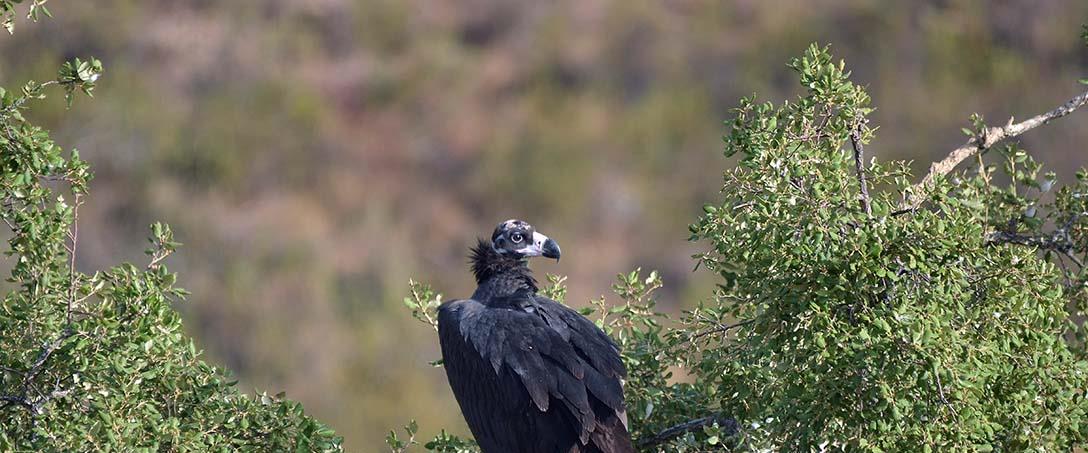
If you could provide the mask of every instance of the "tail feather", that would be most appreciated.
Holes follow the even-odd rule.
[[[616,416],[612,416],[599,421],[595,429],[590,436],[590,442],[585,451],[588,453],[594,452],[605,453],[636,453],[623,420]],[[589,447],[596,447],[596,449],[588,448]]]

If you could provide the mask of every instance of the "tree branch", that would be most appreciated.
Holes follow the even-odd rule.
[[[664,429],[655,435],[648,438],[639,440],[636,446],[640,449],[662,444],[682,435],[688,432],[694,431],[703,427],[712,425],[716,423],[723,428],[728,435],[736,434],[739,430],[739,425],[735,419],[720,414],[692,420]]]
[[[41,352],[35,361],[24,376],[24,386],[27,386],[43,369],[44,364],[55,351],[60,348],[64,341],[73,335],[74,331],[66,329],[51,343],[44,344]]]
[[[954,414],[958,414],[954,406],[947,400],[941,380],[940,375],[940,371],[934,373],[938,389],[939,396],[941,400]]]
[[[1068,258],[1079,267],[1083,269],[1084,265],[1082,260],[1072,253],[1074,245],[1069,241],[1068,235],[1064,229],[1049,235],[1026,235],[1001,231],[993,232],[988,239],[989,244],[1013,244],[1033,247],[1044,250],[1051,250],[1061,254]]]
[[[732,329],[751,324],[755,320],[748,320],[732,324],[721,324],[692,334],[688,337],[688,341],[694,341],[694,340],[707,335],[726,332]]]
[[[991,147],[1002,140],[1016,137],[1032,129],[1048,123],[1053,120],[1067,115],[1084,105],[1088,102],[1088,91],[1071,99],[1062,105],[1048,112],[1041,114],[1019,123],[1014,123],[1012,117],[1005,126],[984,128],[978,136],[972,138],[964,145],[954,150],[942,160],[931,165],[928,173],[921,182],[913,186],[911,194],[905,204],[904,208],[915,209],[925,200],[926,193],[932,186],[937,177],[946,175],[954,170],[956,166],[968,158]]]
[[[863,126],[865,121],[863,117],[859,117],[855,125],[850,134],[850,139],[854,152],[854,158],[857,175],[860,187],[862,205],[868,217],[872,219],[872,210],[870,197],[867,186],[866,176],[864,171],[863,156],[864,150],[860,135]]]
[[[0,402],[5,403],[0,409],[8,408],[6,407],[14,405],[22,406],[28,409],[33,409],[33,405],[24,398],[22,397],[7,395],[0,395]]]
[[[38,435],[35,428],[38,421],[38,417],[45,412],[45,406],[54,399],[63,398],[70,394],[72,390],[61,390],[61,378],[57,378],[52,390],[47,395],[32,382],[43,372],[45,364],[53,353],[61,347],[63,342],[74,334],[72,330],[66,329],[54,342],[43,344],[42,351],[26,372],[20,372],[16,370],[6,369],[23,375],[22,384],[22,395],[0,395],[0,410],[5,410],[9,407],[16,406],[25,408],[30,416],[29,421],[31,425],[31,436],[33,440]],[[38,399],[32,399],[31,390],[38,394]]]

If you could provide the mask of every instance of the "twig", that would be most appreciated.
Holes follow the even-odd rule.
[[[868,217],[872,219],[872,210],[870,197],[867,186],[867,182],[863,164],[864,156],[864,150],[860,135],[863,126],[866,120],[860,116],[850,134],[850,139],[854,152],[854,158],[857,175],[860,185],[861,199],[862,205]]]
[[[833,108],[830,104],[826,104],[823,115],[823,119],[819,125],[812,131],[807,131],[804,135],[793,137],[793,140],[800,141],[806,141],[812,139],[822,139],[830,136],[824,130],[832,117]]]
[[[156,248],[152,253],[151,259],[146,268],[149,271],[158,269],[161,262],[171,255],[173,251],[161,237],[154,238],[153,244]]]
[[[935,370],[934,374],[936,378],[936,382],[938,387],[939,396],[941,400],[953,413],[953,414],[957,414],[955,407],[947,400],[941,380],[940,376],[940,372]]]
[[[689,341],[693,341],[698,338],[708,335],[718,333],[723,333],[735,328],[751,324],[755,320],[747,320],[745,321],[728,325],[724,324],[720,324],[714,327],[697,332],[691,335],[688,339]]]
[[[945,175],[954,170],[956,166],[968,158],[984,150],[988,149],[1000,141],[1018,136],[1032,129],[1048,123],[1053,120],[1067,115],[1084,105],[1088,102],[1088,91],[1071,99],[1062,105],[1052,110],[1019,123],[1013,123],[1013,117],[1004,127],[996,127],[984,128],[978,136],[972,138],[964,145],[954,150],[942,160],[931,165],[928,173],[919,184],[914,185],[905,207],[916,208],[925,200],[926,191],[930,189],[937,178]]]
[[[1065,281],[1066,289],[1069,290],[1074,288],[1074,284],[1071,277],[1070,271],[1062,255],[1058,255],[1058,262],[1063,271],[1062,273],[1064,277]]]
[[[739,432],[739,425],[735,419],[722,415],[715,415],[692,420],[667,428],[648,438],[637,441],[637,448],[642,449],[661,444],[689,432],[717,423],[724,429],[727,435],[733,435]]]
[[[73,301],[75,300],[76,282],[76,274],[75,269],[76,253],[78,242],[78,211],[81,204],[81,195],[77,193],[74,198],[73,213],[73,218],[71,232],[71,242],[69,268],[69,282],[67,303],[66,316],[67,327],[70,328],[73,320]]]
[[[1078,267],[1083,268],[1085,264],[1081,260],[1074,255],[1068,250],[1061,250],[1060,253],[1068,258],[1075,263]]]

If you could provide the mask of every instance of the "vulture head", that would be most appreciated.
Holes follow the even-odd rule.
[[[512,219],[501,223],[496,227],[491,238],[491,246],[493,250],[503,256],[521,259],[538,256],[542,256],[559,260],[561,251],[557,243],[543,234],[538,232],[528,223],[517,219]]]

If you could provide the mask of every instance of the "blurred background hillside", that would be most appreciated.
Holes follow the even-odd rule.
[[[434,332],[412,320],[401,303],[410,276],[432,283],[448,297],[468,296],[474,285],[464,262],[468,245],[506,218],[522,217],[563,244],[562,263],[535,263],[537,271],[569,274],[569,303],[578,304],[608,292],[615,274],[639,266],[661,270],[667,284],[661,303],[674,312],[706,296],[714,281],[691,268],[699,244],[686,243],[687,229],[703,202],[714,198],[727,163],[721,154],[722,123],[742,95],[778,101],[799,91],[785,63],[812,42],[829,43],[873,95],[878,138],[868,149],[880,158],[914,159],[917,172],[965,140],[959,129],[975,111],[997,122],[1050,109],[1082,90],[1074,81],[1088,75],[1088,52],[1077,36],[1088,15],[1088,3],[1080,0],[995,1],[702,1],[582,0],[560,1],[317,0],[207,1],[100,0],[50,3],[56,17],[38,24],[18,23],[19,34],[0,37],[0,85],[15,88],[27,79],[47,80],[68,57],[94,55],[107,65],[94,100],[79,100],[68,113],[58,98],[34,106],[33,119],[53,130],[58,144],[79,149],[98,174],[81,215],[80,267],[89,271],[124,260],[142,261],[146,226],[157,219],[169,222],[185,245],[170,266],[194,295],[181,306],[189,330],[213,361],[234,370],[245,388],[283,390],[344,435],[350,451],[379,451],[385,432],[417,417],[427,435],[442,425],[465,431],[441,370],[426,365],[439,356]],[[1079,113],[1027,135],[1024,145],[1066,181],[1087,161],[1088,121]]]

